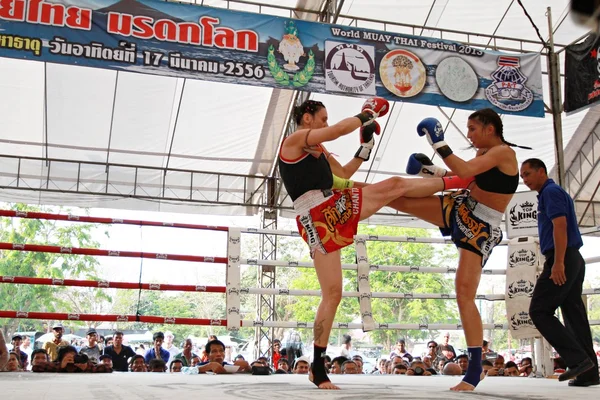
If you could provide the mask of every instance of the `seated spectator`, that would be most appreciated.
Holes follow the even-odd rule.
[[[114,331],[113,336],[112,345],[106,346],[103,351],[104,355],[110,356],[113,364],[112,368],[116,371],[127,372],[129,365],[128,360],[130,360],[136,353],[131,347],[123,344],[123,338],[124,334],[120,331]]]
[[[192,356],[191,362],[191,366],[193,367],[198,365],[201,361],[199,356],[194,356],[193,358]]]
[[[177,373],[181,372],[184,365],[183,366],[183,361],[180,359],[174,359],[171,363],[169,370],[170,373]]]
[[[296,359],[293,371],[294,374],[308,374],[309,370],[309,361],[307,357],[303,356]]]
[[[488,370],[494,368],[493,363],[490,361],[486,359],[487,360],[482,360],[482,366],[484,374],[486,374],[487,376]]]
[[[18,372],[22,371],[21,363],[20,358],[20,354],[12,351],[9,354],[9,359],[6,367],[6,371],[9,372]]]
[[[385,364],[385,374],[392,374],[392,372],[394,365],[391,360],[387,360]],[[404,365],[403,362],[402,364]]]
[[[462,375],[462,371],[461,367],[457,364],[453,362],[449,362],[444,365],[443,371],[443,375],[449,375],[453,376],[458,375]]]
[[[58,350],[57,362],[40,363],[32,367],[32,372],[71,372],[108,373],[112,372],[112,369],[103,364],[97,365],[87,360],[87,356],[84,354],[78,354],[77,351],[74,347],[69,345],[69,346],[60,347]]]
[[[353,355],[352,361],[354,361],[357,366],[358,370],[357,369],[357,374],[363,374],[363,367],[364,365],[362,357],[355,355],[354,357]]]
[[[410,366],[411,367],[406,370],[406,375],[423,376],[431,376],[431,372],[427,371],[427,369],[422,361],[418,360],[413,360],[413,361]]]
[[[395,356],[390,359],[392,366],[396,365],[397,364],[404,364],[408,369],[409,364],[406,360],[406,359],[399,356]]]
[[[518,367],[515,362],[511,361],[508,361],[505,365],[504,372],[504,376],[514,376],[518,377],[519,375],[519,371]]]
[[[406,365],[402,364],[397,364],[393,367],[392,372],[392,374],[401,374],[405,375],[408,369]]]
[[[136,354],[130,359],[129,368],[131,372],[147,372],[147,366],[146,366],[144,357],[142,355]]]
[[[276,373],[289,373],[289,364],[286,358],[279,358],[277,369],[275,372]]]
[[[31,358],[31,366],[36,365],[42,363],[49,362],[49,359],[47,354],[45,350],[43,349],[36,349],[32,351]]]
[[[435,365],[436,369],[439,373],[442,373],[445,365],[448,361],[444,358],[443,357],[439,357]]]
[[[374,374],[385,374],[385,362],[388,361],[384,358],[380,358],[377,362],[377,366],[373,372],[371,373]]]
[[[465,375],[468,367],[468,357],[466,354],[462,354],[456,357],[456,362],[460,367],[462,371],[462,374]]]
[[[269,363],[269,359],[267,357],[263,356],[260,357],[256,359],[258,360],[255,361],[259,361],[263,364],[262,365],[270,368]]]
[[[99,358],[100,363],[107,366],[111,368],[113,368],[113,361],[111,356],[109,355],[101,355]]]
[[[167,368],[166,363],[163,359],[151,359],[149,364],[148,367],[148,372],[157,372],[162,373],[166,372]]]
[[[505,360],[503,356],[502,355],[498,355],[496,359],[494,361],[494,367],[498,369],[502,369],[504,368]]]
[[[182,352],[179,353],[174,356],[174,360],[180,360],[183,367],[189,367],[193,366],[192,363],[192,358],[196,357],[199,359],[198,355],[192,352],[193,344],[192,340],[188,338],[185,340]]]
[[[349,359],[343,356],[339,356],[332,359],[330,374],[342,374],[342,366],[344,362],[348,360]]]
[[[358,367],[355,361],[351,360],[346,360],[342,365],[342,374],[358,374]]]
[[[12,342],[11,340],[12,346],[13,346],[11,351],[16,353],[19,355],[20,359],[20,363],[21,369],[25,370],[27,368],[28,364],[28,354],[21,350],[21,346],[22,342],[23,339],[21,335],[17,334],[12,337]]]
[[[527,377],[531,375],[533,371],[532,360],[530,357],[524,357],[519,364],[519,372],[520,376],[524,376]]]
[[[325,363],[325,367],[328,371],[331,367],[332,358],[329,355],[325,355],[324,359]]]
[[[228,365],[224,360],[225,350],[225,346],[220,340],[212,340],[207,343],[205,347],[205,351],[208,355],[208,361],[199,363],[198,366],[199,373],[205,373],[208,371],[219,374],[228,373],[223,366]],[[252,370],[250,365],[246,361],[238,360],[233,363],[239,367],[238,372],[251,372]]]

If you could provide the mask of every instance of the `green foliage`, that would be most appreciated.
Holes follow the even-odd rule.
[[[456,323],[458,319],[456,303],[451,300],[418,300],[382,298],[372,298],[373,317],[376,322],[399,323]],[[445,265],[456,262],[456,255],[442,250],[440,246],[412,243],[399,243],[368,241],[367,248],[370,264],[423,267]],[[372,292],[409,293],[452,293],[454,289],[453,280],[440,274],[412,273],[402,273],[378,271],[371,273],[369,279]],[[313,321],[320,297],[300,297],[287,306],[294,321]],[[398,336],[409,337],[413,339],[427,339],[435,337],[438,332],[414,330],[400,333],[390,330],[388,331],[376,331],[369,333],[373,342],[390,346]],[[358,233],[383,236],[415,236],[424,237],[429,236],[428,230],[387,227],[372,228],[362,227]],[[336,322],[360,322],[358,298],[343,298],[335,318]],[[298,277],[289,284],[291,289],[318,290],[319,286],[314,269],[302,269]],[[357,291],[357,276],[356,271],[343,270],[344,291]],[[342,263],[355,263],[354,247],[350,246],[342,250]]]
[[[587,298],[587,304],[588,316],[589,320],[600,320],[600,296],[596,295],[588,295]],[[592,336],[594,341],[600,343],[600,325],[591,325]],[[586,288],[596,288],[600,287],[600,278],[598,277],[587,284],[587,283],[583,286]]]
[[[72,313],[93,312],[94,305],[111,299],[101,289],[63,287],[36,285],[0,284],[0,308],[6,310],[49,312],[59,311]],[[99,262],[94,258],[89,256],[17,251],[2,251],[0,255],[0,275],[68,279],[98,279],[96,272]],[[94,225],[20,218],[0,218],[0,241],[23,244],[42,244],[71,247],[98,248],[99,244],[92,236]],[[43,329],[43,321],[27,321],[16,319],[1,319],[0,326],[4,326],[5,332],[28,329],[39,330]],[[45,211],[39,208],[18,204],[11,209],[22,211]],[[80,325],[84,323],[73,322],[73,325]]]

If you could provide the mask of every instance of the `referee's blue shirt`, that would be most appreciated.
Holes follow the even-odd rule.
[[[542,254],[554,249],[553,230],[552,220],[562,216],[566,216],[567,224],[567,247],[572,247],[578,249],[583,245],[581,235],[579,231],[573,202],[571,198],[564,189],[555,183],[552,179],[548,179],[542,187],[538,195],[538,211],[537,215],[538,221],[538,230],[541,250]]]

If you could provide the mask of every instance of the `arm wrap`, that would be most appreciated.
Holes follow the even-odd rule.
[[[332,173],[333,177],[333,184],[332,189],[343,189],[352,188],[354,185],[354,181],[348,179],[344,179],[339,177]]]

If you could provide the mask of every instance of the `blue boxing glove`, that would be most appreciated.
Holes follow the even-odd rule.
[[[428,141],[432,147],[440,156],[443,159],[454,153],[452,151],[444,140],[444,132],[441,124],[436,118],[425,118],[418,124],[417,131],[419,136],[426,136]]]
[[[412,175],[417,175],[428,178],[439,177],[443,177],[447,175],[447,170],[443,168],[434,165],[432,161],[425,154],[419,153],[413,153],[409,158],[406,168],[406,173]]]

